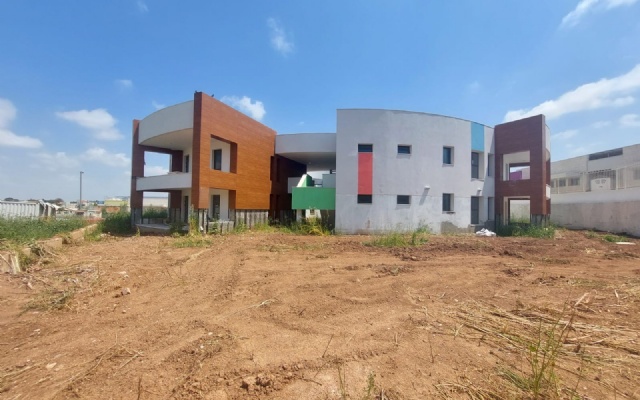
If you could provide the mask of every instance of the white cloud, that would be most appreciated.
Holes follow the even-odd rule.
[[[572,27],[578,24],[583,17],[589,12],[594,11],[610,10],[622,6],[631,6],[639,0],[581,0],[576,7],[576,8],[562,18],[561,27]]]
[[[75,168],[79,166],[79,161],[75,158],[68,155],[64,152],[49,153],[42,152],[30,155],[35,158],[35,166],[38,168],[42,168],[46,169],[50,171],[57,171],[61,169],[68,169]]]
[[[613,78],[600,80],[582,85],[575,89],[563,94],[556,99],[546,101],[530,109],[511,110],[506,113],[504,120],[511,121],[544,113],[548,120],[555,119],[570,113],[609,107],[622,107],[633,103],[636,99],[628,94],[640,89],[640,63],[631,70],[625,74]]]
[[[275,18],[270,18],[267,20],[267,24],[270,30],[270,36],[271,44],[274,49],[280,53],[285,56],[290,53],[294,50],[294,46],[293,42],[289,39],[281,24]]]
[[[96,139],[105,140],[117,140],[123,138],[123,136],[115,126],[118,121],[104,109],[101,108],[93,110],[83,110],[63,112],[56,113],[57,116],[63,119],[76,123],[81,126],[90,130]]]
[[[163,175],[168,174],[169,171],[168,168],[160,166],[145,166],[144,169],[144,176],[152,176]]]
[[[592,129],[593,128],[596,129],[600,129],[611,125],[611,122],[609,121],[598,121],[591,124]]]
[[[166,107],[166,105],[159,103],[154,100],[152,102],[153,107],[157,110],[159,110]]]
[[[262,102],[257,100],[254,101],[250,98],[246,96],[239,97],[237,96],[225,96],[221,98],[221,101],[237,109],[255,119],[261,121],[266,113],[266,111]]]
[[[124,90],[129,89],[133,87],[133,83],[132,80],[126,79],[119,79],[115,80],[116,85],[122,90]]]
[[[552,136],[553,139],[562,140],[567,140],[571,138],[576,136],[578,133],[578,131],[574,129],[570,130],[563,131],[553,135]]]
[[[138,10],[142,13],[145,13],[149,11],[147,4],[142,0],[138,0],[137,3]]]
[[[98,147],[94,147],[89,149],[80,156],[80,158],[86,161],[93,161],[101,163],[111,167],[126,167],[130,165],[131,160],[123,153],[111,153],[104,149]]]
[[[6,99],[0,98],[0,127],[7,127],[13,119],[14,120],[17,114],[17,110],[11,101]]]
[[[619,121],[620,125],[624,126],[625,127],[640,127],[640,115],[636,114],[626,114],[621,117]]]
[[[481,86],[481,85],[478,81],[474,81],[467,86],[467,90],[471,93],[476,93],[480,90]]]
[[[9,130],[10,123],[16,118],[17,110],[11,101],[6,99],[0,98],[0,146],[10,147],[31,148],[37,148],[42,147],[42,143],[39,139],[26,136],[20,136]]]
[[[78,155],[70,155],[65,152],[48,153],[42,152],[29,154],[34,158],[33,166],[36,168],[43,168],[52,171],[56,171],[74,169],[80,167],[82,162],[97,162],[112,167],[126,167],[130,166],[130,158],[123,153],[111,153],[104,149],[97,147],[93,147]]]
[[[0,146],[10,147],[31,148],[38,148],[43,146],[43,143],[39,139],[26,136],[20,136],[8,130],[0,128]]]

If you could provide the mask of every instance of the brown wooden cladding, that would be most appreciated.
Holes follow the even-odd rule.
[[[496,168],[496,214],[504,215],[502,198],[507,197],[529,196],[530,202],[530,214],[535,215],[550,215],[550,202],[546,197],[546,185],[550,183],[550,161],[547,154],[546,145],[546,127],[544,115],[539,115],[503,124],[497,125],[494,130],[495,136]],[[503,181],[503,155],[529,150],[530,154],[530,180],[507,181]]]
[[[270,158],[274,153],[276,132],[251,118],[215,99],[201,92],[196,92],[194,102],[193,146],[192,161],[193,159],[191,202],[195,208],[204,209],[209,208],[209,188],[230,189],[229,208],[244,209],[265,210],[269,209],[271,187],[270,176]],[[232,143],[231,150],[235,155],[235,174],[217,171],[210,168],[211,140],[213,136]]]

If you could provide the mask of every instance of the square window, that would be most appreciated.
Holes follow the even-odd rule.
[[[569,178],[568,186],[579,186],[580,182],[580,178]]]
[[[399,145],[398,144],[397,149],[398,154],[405,154],[410,155],[411,153],[411,146],[409,145]]]
[[[442,208],[443,212],[453,212],[453,194],[447,193],[443,193],[442,202]]]
[[[360,204],[371,204],[372,202],[372,195],[359,195],[361,194],[357,195],[357,203]]]
[[[564,179],[558,179],[558,186],[561,187],[565,187],[566,185],[566,179],[562,178]]]
[[[453,163],[453,147],[443,147],[443,164],[448,165],[452,165]]]
[[[371,144],[358,144],[358,152],[361,153],[372,153],[373,151],[373,145]]]
[[[409,205],[410,203],[410,196],[408,195],[397,195],[397,204],[400,205]]]

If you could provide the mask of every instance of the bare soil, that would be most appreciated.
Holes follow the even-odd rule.
[[[609,243],[591,232],[560,231],[555,239],[431,236],[425,245],[402,248],[381,248],[364,245],[372,238],[364,236],[317,237],[255,232],[214,237],[210,246],[202,248],[175,248],[175,238],[150,236],[118,238],[72,244],[39,261],[24,274],[0,276],[0,398],[5,399],[303,399],[532,398],[539,392],[541,397],[597,399],[640,399],[640,246]],[[536,390],[533,366],[546,366],[552,374]]]

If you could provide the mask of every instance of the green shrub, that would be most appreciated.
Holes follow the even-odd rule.
[[[87,225],[86,221],[80,217],[74,217],[70,218],[54,218],[42,219],[20,218],[0,218],[0,241],[5,241],[20,244],[24,244],[32,241],[50,238],[59,234],[74,231]]]
[[[185,225],[185,223],[181,221],[174,221],[169,224],[169,233],[173,235],[180,235],[186,233],[184,229]]]
[[[551,239],[555,236],[556,227],[552,225],[546,227],[537,225],[529,224],[512,223],[512,224],[497,227],[496,232],[497,235],[502,236],[529,237]]]
[[[166,208],[149,206],[143,210],[142,218],[147,219],[166,219],[168,216],[167,210]]]
[[[103,221],[101,221],[98,228],[100,232],[118,235],[132,234],[131,214],[127,212],[117,212],[119,213],[107,214]]]

